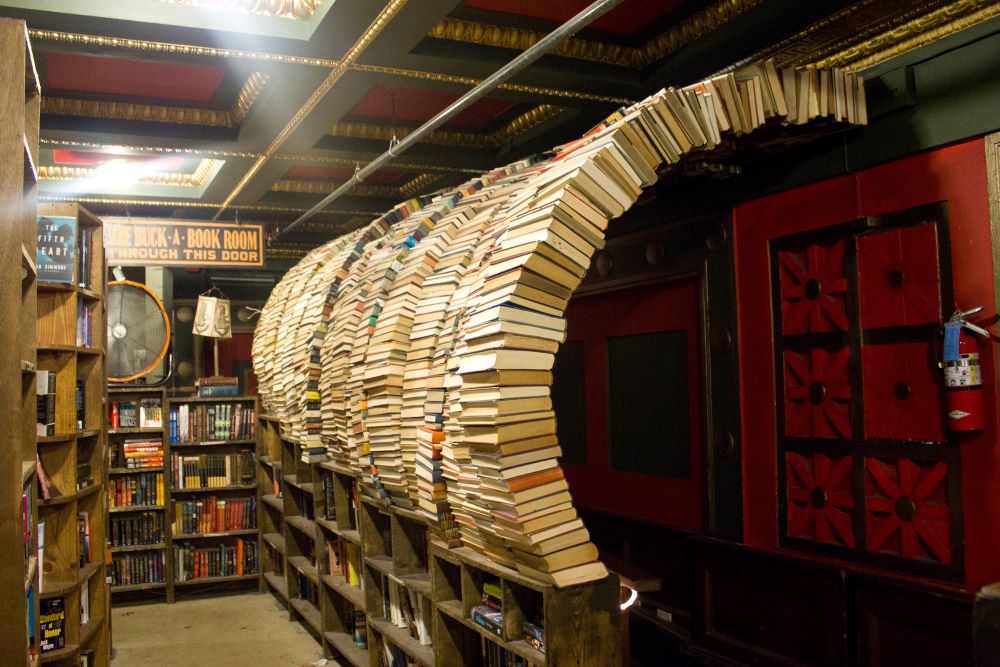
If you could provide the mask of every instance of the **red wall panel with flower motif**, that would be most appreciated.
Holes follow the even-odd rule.
[[[1000,504],[988,499],[1000,489],[993,345],[982,344],[987,429],[960,439],[944,430],[943,393],[933,343],[939,323],[957,307],[985,305],[992,314],[994,301],[983,143],[975,140],[740,205],[734,211],[742,389],[745,537],[748,544],[768,549],[806,552],[862,569],[951,582],[972,589],[1000,577],[1000,564],[988,555],[1000,552]]]

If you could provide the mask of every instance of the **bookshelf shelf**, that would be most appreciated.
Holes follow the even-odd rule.
[[[258,529],[245,529],[243,530],[233,530],[209,533],[191,534],[180,533],[173,535],[173,539],[179,541],[197,539],[211,539],[227,537],[257,535]]]
[[[395,576],[396,569],[391,558],[381,557],[369,557],[365,559],[365,563],[370,567],[387,576]]]
[[[149,583],[124,585],[114,585],[110,588],[113,593],[119,593],[156,590],[166,588],[167,584],[164,582],[153,582]]]
[[[60,649],[40,654],[40,660],[41,664],[48,664],[60,662],[72,657],[76,657],[79,653],[80,648],[78,644],[70,644]]]
[[[209,398],[195,397],[177,397],[171,398],[171,404],[176,405],[182,404],[209,403],[241,402],[252,401],[256,401],[255,396],[237,396],[233,397],[213,397]],[[251,443],[256,441],[250,440]]]
[[[251,440],[228,440],[224,441],[208,441],[193,443],[171,442],[171,449],[187,449],[194,448],[217,447],[254,445],[255,441]]]
[[[36,443],[40,444],[61,443],[75,440],[77,436],[76,432],[66,432],[64,433],[59,433],[47,436],[39,436]]]
[[[131,512],[154,511],[161,511],[165,509],[163,505],[137,505],[133,506],[122,506],[109,508],[109,513],[126,513]]]
[[[314,484],[310,482],[299,482],[294,475],[285,475],[284,480],[292,487],[309,494],[314,494],[315,492]]]
[[[288,603],[288,593],[287,584],[284,578],[277,575],[271,572],[265,572],[263,576],[265,581],[278,593],[283,602]]]
[[[85,646],[89,645],[91,641],[95,638],[103,623],[103,617],[80,625],[80,645]]]
[[[316,522],[312,520],[299,516],[291,516],[286,520],[289,526],[293,527],[309,539],[314,539],[316,534]]]
[[[369,652],[365,649],[359,648],[354,641],[352,636],[344,632],[329,631],[323,633],[324,639],[342,656],[354,667],[369,667]]]
[[[238,575],[214,577],[203,577],[181,581],[172,582],[174,586],[190,586],[206,584],[215,584],[241,582],[256,580],[260,577],[255,573],[253,574]]]
[[[301,556],[293,556],[287,558],[288,564],[310,579],[313,583],[318,585],[319,579],[317,566],[309,562],[308,558]]]
[[[23,461],[21,468],[21,484],[22,488],[28,484],[32,480],[35,475],[36,469],[35,463],[31,461]]]
[[[92,290],[87,289],[82,287],[77,287],[76,291],[78,295],[86,299],[98,301],[103,299],[102,295]]]
[[[144,434],[153,434],[162,433],[164,429],[161,427],[146,427],[144,428],[129,428],[109,429],[108,431],[109,435],[121,435]]]
[[[369,617],[369,624],[378,632],[386,637],[394,644],[400,648],[410,657],[428,667],[434,667],[434,652],[431,645],[422,645],[418,640],[411,637],[407,631],[396,626],[383,618]]]
[[[325,584],[352,603],[355,607],[364,608],[365,604],[364,592],[359,587],[350,585],[343,576],[329,574],[331,575],[322,575],[321,580]]]
[[[25,245],[21,242],[20,246],[22,267],[26,270],[26,278],[33,278],[37,277],[37,270],[34,259],[29,252]]]
[[[180,489],[174,488],[170,488],[170,493],[175,494],[202,493],[209,493],[235,491],[252,491],[256,489],[256,485],[223,485],[225,486],[189,488]]]
[[[163,542],[154,544],[142,545],[116,546],[108,547],[112,553],[122,553],[146,551],[165,549],[168,546]]]
[[[291,606],[297,611],[315,632],[320,633],[322,626],[322,621],[320,612],[311,602],[301,599],[292,598],[290,601]]]
[[[39,594],[40,599],[47,599],[49,598],[63,596],[75,590],[79,584],[79,580],[56,580],[50,581],[45,577],[43,586]]]
[[[162,467],[152,467],[148,468],[109,468],[109,475],[128,475],[153,472],[163,472],[164,468]]]
[[[283,500],[271,494],[268,495],[265,495],[261,498],[264,503],[269,506],[276,510],[280,513],[284,511]]]
[[[72,284],[46,281],[37,281],[36,285],[38,290],[46,292],[56,292],[75,293],[76,289]]]
[[[284,537],[277,533],[267,533],[262,535],[262,539],[279,553],[284,555],[286,551],[286,546]]]

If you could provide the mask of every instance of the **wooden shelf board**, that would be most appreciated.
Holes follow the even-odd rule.
[[[225,491],[247,490],[252,491],[256,489],[256,485],[227,485],[225,486],[197,488],[174,489],[170,489],[170,492],[174,494],[199,493],[209,493]]]
[[[111,585],[111,593],[153,590],[166,587],[166,582],[152,582],[150,583],[124,585]]]
[[[213,584],[233,582],[238,582],[254,580],[259,578],[258,574],[254,573],[253,574],[226,576],[222,577],[204,577],[182,581],[175,581],[174,586],[189,586],[201,584]]]
[[[193,443],[170,442],[171,449],[186,448],[215,447],[229,446],[252,445],[256,444],[255,440],[215,440],[211,441],[205,441]]]
[[[348,600],[357,608],[364,609],[365,603],[364,591],[360,587],[350,585],[344,577],[340,575],[329,574],[321,576],[322,582]]]
[[[76,347],[76,352],[81,355],[88,355],[97,356],[103,354],[103,349],[99,348],[81,346]]]
[[[431,597],[431,579],[428,573],[399,576],[398,577],[404,584],[408,588],[427,597]]]
[[[417,639],[410,636],[409,632],[396,626],[383,618],[369,617],[369,624],[377,631],[389,639],[391,643],[399,647],[405,653],[427,667],[432,667],[434,663],[434,654],[432,645],[424,645]]]
[[[78,286],[77,289],[77,294],[82,296],[90,300],[99,301],[103,300],[103,296],[94,290]]]
[[[108,429],[108,435],[133,434],[140,434],[161,433],[165,430],[161,427],[144,427],[140,428],[128,428]]]
[[[37,269],[34,258],[30,254],[22,242],[21,247],[21,253],[22,265],[26,270],[29,277],[37,277]]]
[[[101,429],[90,429],[88,430],[78,430],[76,433],[77,438],[84,438],[93,437],[101,434]]]
[[[156,544],[142,545],[114,546],[109,546],[110,551],[113,553],[119,553],[156,550],[165,549],[167,545],[161,542]]]
[[[96,483],[92,483],[92,484],[78,491],[76,495],[77,500],[81,500],[91,495],[98,493],[102,488],[102,486]]]
[[[260,413],[257,418],[263,421],[277,422],[279,421],[278,417],[270,414]]]
[[[26,595],[28,590],[33,584],[36,584],[37,580],[38,561],[37,556],[33,555],[29,559],[27,566],[27,571],[25,577],[24,588]]]
[[[65,494],[45,500],[38,500],[38,507],[52,507],[69,503],[74,501],[78,498],[76,493],[68,493],[70,494]]]
[[[319,610],[310,602],[303,599],[293,598],[289,600],[291,605],[317,633],[321,633],[322,623],[322,619]]]
[[[325,529],[335,534],[339,534],[340,530],[335,520],[327,519],[323,518],[319,518],[315,520],[316,524]]]
[[[169,397],[168,401],[172,404],[197,403],[241,402],[250,402],[255,401],[255,397],[243,395],[232,397],[214,397],[210,398],[194,397]]]
[[[44,653],[41,653],[40,658],[41,664],[52,663],[62,661],[68,658],[76,656],[79,652],[80,648],[78,644],[71,644],[57,650]]]
[[[103,623],[104,618],[94,618],[92,614],[90,622],[81,625],[79,629],[80,635],[80,645],[83,646],[88,645],[92,639],[96,636],[98,631]]]
[[[368,667],[369,663],[369,655],[368,650],[358,647],[353,640],[352,636],[344,632],[326,632],[322,634],[330,646],[354,667]]]
[[[125,475],[155,472],[163,472],[165,468],[161,467],[139,468],[125,468],[113,467],[108,470],[109,475]]]
[[[309,538],[315,540],[316,532],[316,522],[301,516],[288,516],[285,520],[288,525],[294,528]]]
[[[267,494],[262,496],[261,495],[261,500],[266,504],[279,512],[284,513],[283,499],[276,496],[272,494]]]
[[[359,546],[361,545],[361,539],[360,532],[356,529],[350,529],[348,530],[339,530],[338,533],[342,538]]]
[[[264,579],[274,590],[282,598],[284,602],[288,603],[288,594],[287,583],[283,577],[272,572],[265,572],[263,575]]]
[[[36,461],[23,461],[22,463],[21,486],[24,487],[32,480],[35,475],[37,468]]]
[[[462,547],[448,549],[439,542],[434,541],[431,546],[436,552],[447,551],[460,561],[498,577],[504,578],[517,584],[539,591],[543,591],[548,588],[546,584],[526,576],[516,570],[497,564],[470,548]]]
[[[59,282],[45,281],[38,281],[36,284],[38,291],[57,292],[68,292],[66,293],[74,292],[76,288],[72,284]]]
[[[293,556],[287,558],[287,563],[310,579],[313,583],[318,585],[319,581],[318,570],[316,565],[311,564],[307,558],[303,556]]]
[[[277,551],[283,555],[286,553],[286,546],[285,539],[280,533],[266,533],[262,535],[263,540],[270,545]]]
[[[284,481],[291,486],[311,495],[315,495],[315,484],[311,482],[298,482],[295,475],[287,474],[283,476]]]
[[[76,589],[79,584],[79,579],[71,581],[65,580],[54,580],[50,577],[43,577],[43,586],[41,591],[38,596],[40,599],[44,599],[61,596],[65,595]]]
[[[373,557],[365,557],[364,562],[379,572],[388,576],[396,576],[394,566],[391,557],[381,556],[375,556]]]
[[[82,583],[86,581],[104,565],[103,556],[102,552],[102,558],[93,560],[80,568],[78,576],[78,581]]]
[[[272,461],[269,457],[265,456],[258,456],[257,458],[259,462],[263,465],[270,467],[273,469],[276,464],[281,463],[276,461]]]
[[[176,534],[172,535],[172,541],[178,541],[193,539],[205,539],[220,538],[234,536],[239,536],[256,535],[259,531],[255,528],[253,529],[244,529],[209,533],[199,534]]]
[[[160,511],[164,510],[164,505],[134,505],[132,506],[126,506],[112,507],[107,510],[111,513],[120,513],[142,511]]]
[[[74,440],[77,436],[76,432],[67,432],[65,433],[60,433],[47,436],[37,436],[37,444],[47,444],[67,442]]]
[[[523,640],[506,642],[508,650],[528,660],[530,664],[542,665],[546,664],[546,658],[544,653],[534,648]]]
[[[438,601],[437,607],[444,613],[487,639],[524,658],[532,664],[545,665],[546,661],[545,654],[536,650],[522,640],[512,641],[505,640],[490,632],[463,614],[462,603],[458,600]]]
[[[326,461],[318,464],[320,467],[345,476],[355,477],[356,473],[348,467],[345,467],[331,461]]]
[[[150,393],[162,393],[163,389],[162,387],[145,386],[109,386],[108,390],[110,394]]]

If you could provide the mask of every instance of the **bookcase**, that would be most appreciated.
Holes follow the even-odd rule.
[[[493,667],[500,664],[613,666],[621,663],[619,627],[619,582],[615,574],[595,582],[563,588],[547,585],[491,561],[469,548],[451,548],[433,537],[432,526],[420,513],[359,493],[357,473],[332,461],[304,462],[298,445],[282,437],[277,418],[262,414],[258,425],[264,581],[269,589],[288,608],[291,621],[300,621],[323,646],[325,654],[354,667],[377,667],[390,664],[390,651],[417,665]],[[495,586],[503,612],[503,638],[472,619],[473,608],[482,603],[485,584]],[[544,653],[521,638],[524,620],[540,626]],[[416,637],[408,628],[413,617]]]
[[[207,592],[205,587],[256,584],[259,578],[259,497],[254,467],[257,440],[255,436],[256,398],[249,396],[206,398],[170,396],[161,388],[132,385],[112,388],[108,419],[119,423],[109,431],[116,465],[110,469],[112,592],[121,601],[158,594],[171,603],[185,591]]]
[[[103,666],[109,664],[109,596],[105,577],[107,508],[108,452],[104,413],[106,403],[105,364],[105,273],[101,221],[78,204],[50,204],[37,207],[39,216],[69,220],[61,229],[69,230],[64,247],[73,246],[65,265],[65,281],[36,280],[37,296],[35,404],[39,496],[37,510],[38,532],[45,544],[40,550],[39,621],[46,622],[46,609],[62,611],[62,644],[40,655],[41,664],[77,662],[86,654],[91,665]],[[42,252],[36,252],[38,276],[42,277]]]
[[[35,620],[38,616],[37,504],[34,491],[36,446],[34,421],[35,403],[35,326],[36,282],[35,253],[36,169],[40,96],[39,84],[24,22],[0,18],[0,116],[5,120],[0,126],[0,195],[5,203],[0,209],[0,306],[5,314],[4,326],[0,327],[0,379],[7,388],[20,387],[20,394],[0,402],[0,430],[5,436],[0,452],[0,544],[5,545],[4,561],[0,566],[0,597],[5,602],[0,608],[0,665],[36,665],[38,646]]]
[[[117,597],[154,591],[167,595],[171,561],[167,558],[169,539],[164,460],[166,424],[166,394],[163,388],[138,386],[128,387],[111,385],[109,389],[108,429],[112,464],[109,470],[109,546],[112,555],[111,592]],[[154,419],[157,404],[159,408],[159,421]]]

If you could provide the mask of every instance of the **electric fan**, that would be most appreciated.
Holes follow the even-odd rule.
[[[112,383],[130,382],[146,375],[155,369],[166,356],[170,339],[170,328],[168,316],[159,298],[143,284],[127,280],[108,282],[107,297],[108,321],[107,336],[108,346],[107,359],[108,381]]]

